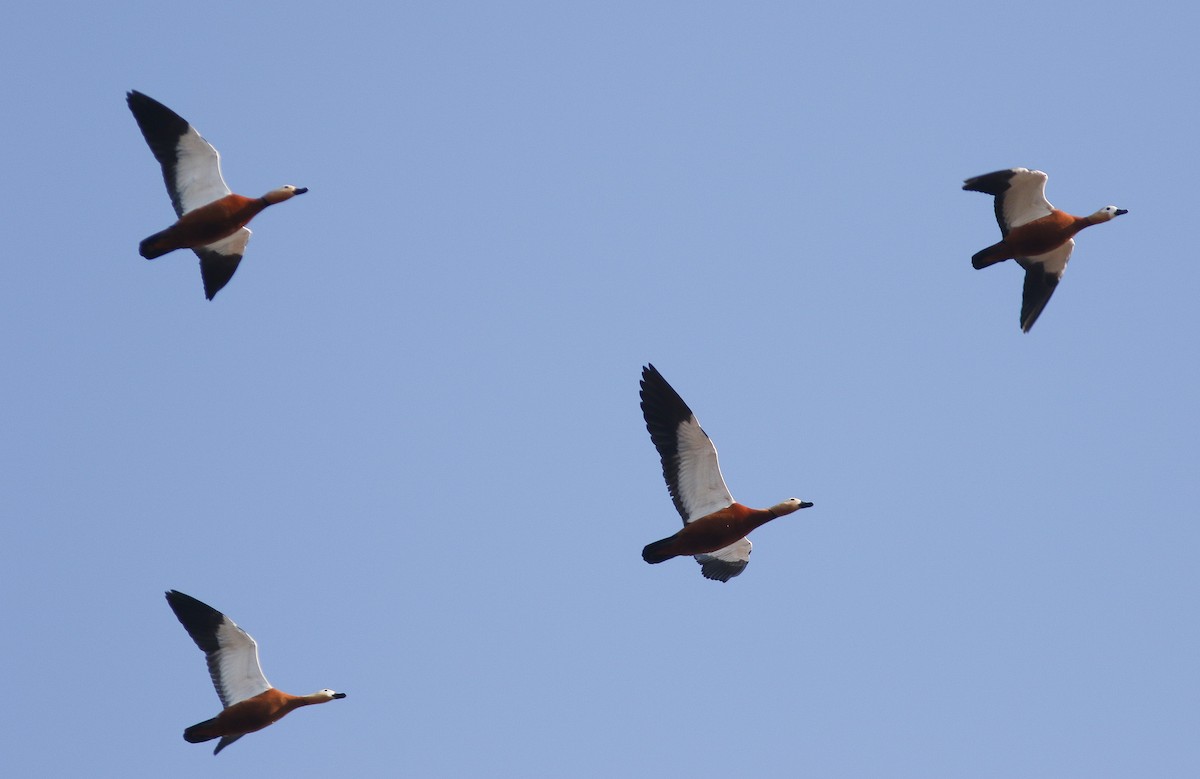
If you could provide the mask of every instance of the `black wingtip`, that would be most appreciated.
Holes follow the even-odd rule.
[[[1010,186],[1011,179],[1016,175],[1015,169],[1005,169],[970,178],[964,181],[963,190],[980,192],[994,196],[999,195],[1006,191]]]
[[[203,286],[206,299],[211,301],[219,291],[227,285],[238,268],[243,255],[223,255],[217,252],[206,249],[193,249],[194,253],[199,257]]]
[[[697,561],[701,566],[701,572],[705,579],[727,583],[731,579],[741,574],[747,566],[748,562],[728,562],[709,557],[702,559],[697,556]]]
[[[179,621],[199,648],[206,653],[219,650],[219,643],[216,637],[217,630],[226,618],[223,614],[210,606],[190,596],[175,590],[171,590],[166,592],[166,600]]]
[[[213,752],[214,756],[220,753],[225,748],[240,739],[245,734],[241,734],[233,736],[223,736]]]

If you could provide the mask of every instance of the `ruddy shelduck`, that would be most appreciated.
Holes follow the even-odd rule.
[[[215,717],[187,728],[182,736],[190,743],[199,743],[219,738],[214,755],[246,734],[261,730],[297,708],[343,698],[346,694],[323,689],[306,696],[290,695],[271,686],[262,673],[255,640],[225,615],[191,596],[173,590],[166,593],[166,599],[177,617],[197,645],[205,654],[210,675],[224,709]]]
[[[219,153],[187,121],[159,102],[137,91],[129,91],[127,102],[144,137],[161,166],[164,180],[178,219],[175,224],[143,240],[138,251],[145,259],[154,259],[177,249],[192,249],[199,258],[206,299],[210,300],[228,283],[240,263],[251,233],[246,225],[263,209],[305,193],[308,189],[286,185],[268,192],[260,198],[251,198],[231,193],[221,174]]]
[[[1064,272],[1074,247],[1073,236],[1086,227],[1105,222],[1129,212],[1114,206],[1107,206],[1086,217],[1074,216],[1053,207],[1046,199],[1044,191],[1048,174],[1037,170],[1016,168],[997,171],[966,180],[962,189],[993,195],[995,212],[1003,240],[976,253],[972,258],[973,268],[980,269],[1008,259],[1014,259],[1026,270],[1020,321],[1021,330],[1028,332],[1047,304]]]
[[[766,509],[753,509],[734,501],[723,479],[715,447],[685,402],[651,364],[643,369],[640,385],[641,406],[648,431],[661,458],[663,474],[673,501],[684,522],[684,528],[673,536],[648,544],[642,552],[646,563],[660,563],[677,556],[692,554],[700,565],[703,577],[724,582],[741,573],[748,564],[752,546],[746,534],[774,519],[810,507],[812,503],[793,498]]]

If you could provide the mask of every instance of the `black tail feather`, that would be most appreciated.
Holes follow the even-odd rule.
[[[202,743],[219,737],[218,735],[204,733],[205,729],[210,727],[216,723],[216,717],[194,725],[185,729],[183,736],[186,741],[190,743]]]
[[[661,563],[678,555],[668,551],[668,549],[674,538],[667,538],[649,544],[644,547],[642,555],[645,562],[652,564]]]
[[[1001,245],[999,243],[988,247],[976,253],[972,257],[972,264],[975,269],[981,269],[1010,258],[1003,256],[997,256],[998,250]]]
[[[148,237],[140,242],[139,247],[139,254],[146,259],[154,259],[173,251],[173,249],[164,249],[155,245],[163,236],[166,231],[162,231]]]

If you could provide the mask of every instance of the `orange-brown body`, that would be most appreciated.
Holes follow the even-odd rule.
[[[314,699],[310,696],[296,696],[271,688],[261,694],[239,702],[225,709],[214,718],[185,729],[184,738],[192,744],[222,737],[235,737],[263,729],[297,708],[325,701]]]
[[[194,249],[208,245],[227,237],[246,225],[259,213],[270,204],[265,198],[251,198],[235,194],[231,194],[186,213],[172,226],[143,240],[139,246],[139,252],[145,259],[153,259],[176,249],[189,248]]]
[[[1041,255],[1060,247],[1081,230],[1095,223],[1088,217],[1079,217],[1056,209],[1046,216],[1013,228],[1002,241],[979,252],[971,258],[975,267],[981,267],[1008,259]]]
[[[728,507],[690,522],[675,535],[648,545],[642,553],[647,562],[661,562],[676,556],[708,553],[724,548],[746,536],[753,530],[778,517],[768,509],[754,509],[735,502]]]

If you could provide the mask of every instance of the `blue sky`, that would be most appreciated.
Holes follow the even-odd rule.
[[[8,299],[3,308],[3,556],[6,766],[23,776],[523,776],[1122,777],[1196,774],[1198,488],[1195,219],[1197,10],[1185,4],[423,3],[386,8],[299,2],[192,6],[25,4],[10,11],[3,38]],[[646,566],[639,549],[679,527],[637,405],[638,372],[652,361],[692,407],[718,447],[733,496],[759,507],[796,495],[816,505],[757,531],[751,566],[728,585],[703,580],[690,560]],[[177,110],[220,150],[229,186],[252,197],[287,182],[312,191],[260,216],[239,274],[210,304],[190,253],[142,261],[136,243],[174,219],[157,167],[123,101],[135,88]],[[963,178],[1014,165],[1046,170],[1050,202],[1076,214],[1115,204],[1131,213],[1081,235],[1062,285],[1030,334],[1018,329],[1021,272],[1012,262],[975,272],[969,256],[999,238],[988,196],[960,191]],[[179,734],[219,710],[199,653],[161,598],[174,587],[222,609],[258,639],[267,679],[290,693],[334,687],[349,698],[295,714],[215,757]]]

